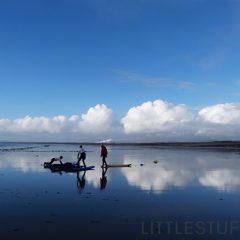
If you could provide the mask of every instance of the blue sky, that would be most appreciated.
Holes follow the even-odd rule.
[[[0,106],[0,119],[8,119],[12,120],[29,115],[33,117],[45,116],[50,118],[59,115],[70,116],[74,114],[81,115],[97,104],[104,104],[113,111],[120,118],[124,117],[130,108],[141,105],[145,102],[159,99],[174,104],[186,104],[189,109],[196,110],[212,105],[230,103],[238,103],[240,95],[239,57],[240,53],[240,19],[239,15],[240,1],[236,0],[125,0],[118,1],[96,0],[21,0],[9,0],[0,2],[0,79],[1,83]]]

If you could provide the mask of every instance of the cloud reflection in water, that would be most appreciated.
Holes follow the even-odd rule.
[[[233,153],[223,152],[217,152],[182,150],[176,151],[164,150],[159,152],[159,154],[153,155],[150,157],[154,157],[158,159],[156,165],[152,159],[150,160],[146,156],[134,155],[136,156],[126,155],[124,158],[124,163],[128,163],[130,162],[135,166],[129,171],[122,171],[130,185],[138,187],[143,190],[155,190],[156,193],[160,193],[173,187],[182,188],[193,185],[208,187],[212,187],[220,191],[228,191],[226,192],[237,191],[240,189],[240,166],[239,155]],[[145,163],[142,167],[139,165]]]

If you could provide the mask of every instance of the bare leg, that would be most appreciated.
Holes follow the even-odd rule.
[[[80,164],[81,158],[79,158],[77,162],[77,166],[81,165]]]
[[[102,157],[103,167],[104,165],[107,166],[107,163],[105,158],[107,157],[104,156]]]

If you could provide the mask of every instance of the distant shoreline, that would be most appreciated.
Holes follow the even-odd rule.
[[[164,147],[169,147],[188,148],[223,148],[240,149],[240,141],[205,141],[207,142],[202,141],[200,142],[111,142],[103,143],[110,146],[143,146]],[[0,143],[21,144],[60,144],[79,145],[79,144],[86,145],[99,145],[102,143],[90,142],[18,142],[2,141]]]

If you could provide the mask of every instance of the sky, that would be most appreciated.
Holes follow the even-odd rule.
[[[115,141],[174,141],[197,140],[240,140],[240,75],[239,71],[240,41],[240,0],[82,0],[9,0],[0,2],[0,122],[0,141],[89,141],[100,141],[108,139]]]

